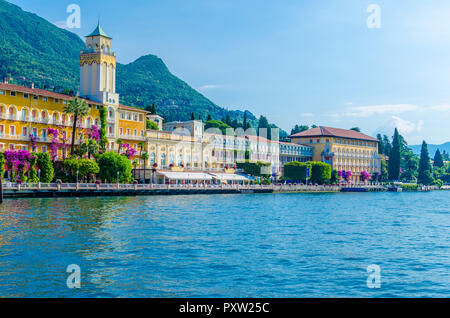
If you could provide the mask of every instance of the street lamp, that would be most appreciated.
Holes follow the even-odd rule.
[[[119,185],[119,179],[120,173],[121,172],[117,171],[117,182]]]
[[[41,171],[42,170],[38,169],[38,180],[40,184],[40,177]]]
[[[78,185],[79,180],[78,182],[79,178],[78,180],[79,175],[79,171],[77,169],[76,174],[76,182]]]

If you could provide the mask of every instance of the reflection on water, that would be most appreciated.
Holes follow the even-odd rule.
[[[8,200],[0,207],[0,297],[330,297],[347,297],[448,296],[450,289],[449,235],[450,231],[450,192],[422,193],[275,194],[263,195],[230,195],[32,199]],[[72,290],[66,287],[66,267],[71,264],[80,265],[82,273],[82,289]],[[381,289],[368,289],[366,267],[371,264],[378,264],[383,272]]]

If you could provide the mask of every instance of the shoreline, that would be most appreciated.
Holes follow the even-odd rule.
[[[123,184],[45,184],[26,184],[24,185],[4,186],[3,195],[3,199],[34,198],[78,197],[101,197],[124,196],[149,196],[188,195],[221,194],[239,194],[262,193],[303,193],[307,194],[318,193],[334,193],[349,192],[353,193],[360,192],[364,193],[373,192],[386,192],[388,187],[379,185],[375,186],[363,186],[346,188],[341,186],[305,185],[200,185],[176,185],[142,184],[133,185]],[[403,191],[406,192],[426,192],[440,190],[450,190],[447,188],[439,189],[429,187],[413,191]]]

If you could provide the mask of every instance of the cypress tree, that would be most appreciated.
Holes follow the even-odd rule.
[[[391,144],[389,140],[389,137],[386,135],[384,135],[383,138],[383,153],[388,156],[390,155],[391,148]]]
[[[212,116],[209,114],[208,113],[207,120],[207,121],[211,121],[212,120]]]
[[[191,120],[195,120],[195,115],[193,112],[191,115]]]
[[[427,145],[425,141],[423,141],[420,158],[419,164],[418,181],[418,182],[422,184],[427,185],[431,184],[433,181],[432,172],[432,168],[430,162],[429,153],[427,147]]]
[[[244,130],[247,130],[248,128],[247,116],[247,112],[244,112],[243,127]]]
[[[382,134],[377,134],[377,138],[379,143],[377,144],[379,144],[379,148],[378,150],[379,154],[385,154],[384,150],[383,139],[381,135]]]
[[[388,167],[389,175],[389,179],[392,180],[399,180],[400,176],[400,169],[401,151],[401,147],[399,134],[397,129],[396,127],[394,134],[392,145],[389,156],[389,169]]]
[[[440,168],[444,166],[443,156],[441,154],[438,148],[435,153],[434,160],[434,165],[435,167],[439,167]]]

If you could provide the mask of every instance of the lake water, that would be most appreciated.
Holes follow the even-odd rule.
[[[0,297],[446,297],[450,296],[450,191],[437,191],[425,193],[346,193],[324,194],[264,194],[87,198],[25,199],[7,200],[0,208]],[[66,269],[72,263],[81,267],[81,289],[69,289],[66,284],[67,276]],[[367,267],[373,263],[381,267],[381,287],[377,289],[367,288]]]

